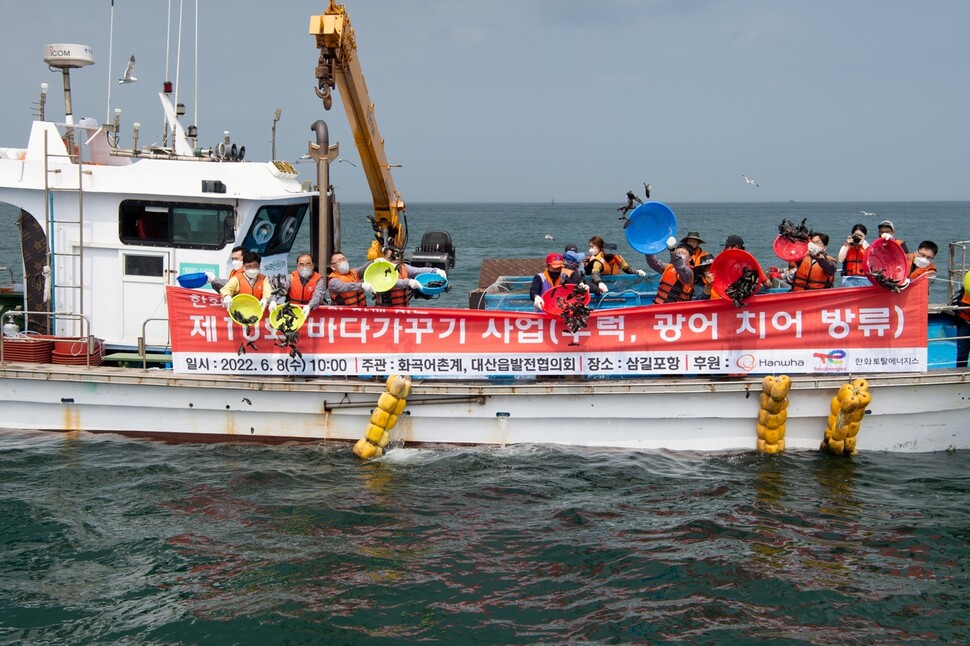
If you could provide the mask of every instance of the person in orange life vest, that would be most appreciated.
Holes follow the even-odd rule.
[[[444,278],[448,277],[442,269],[427,267],[415,267],[403,262],[403,253],[398,249],[388,246],[384,251],[384,258],[395,264],[398,271],[398,278],[394,287],[383,293],[375,294],[375,305],[383,307],[408,307],[413,291],[418,291],[422,285],[413,277],[422,274],[434,273]]]
[[[308,252],[298,255],[297,262],[297,269],[293,271],[287,276],[286,297],[280,302],[287,302],[301,307],[305,316],[313,309],[326,302],[326,290],[327,282],[318,272],[314,271],[312,256]],[[278,304],[274,301],[270,305],[271,311]]]
[[[344,306],[355,306],[362,307],[367,306],[366,294],[374,294],[374,287],[361,279],[365,267],[352,269],[345,255],[339,251],[335,251],[331,257],[330,267],[331,271],[328,276],[328,288],[333,305]]]
[[[698,264],[694,269],[695,275],[700,275],[700,280],[696,282],[693,291],[693,300],[708,300],[712,297],[713,283],[713,276],[710,270],[714,260],[714,256],[708,253],[703,256]]]
[[[646,276],[646,271],[635,269],[629,266],[622,256],[616,253],[608,253],[603,238],[599,236],[593,236],[589,241],[589,249],[585,268],[586,274],[590,276],[591,281],[602,294],[608,292],[608,287],[602,280],[601,275],[617,275],[621,273],[636,274],[642,277]]]
[[[865,274],[863,267],[863,259],[869,244],[866,240],[867,229],[863,224],[859,223],[853,226],[850,234],[841,248],[837,257],[838,262],[842,264],[842,286],[847,287],[858,287],[867,286],[871,284]]]
[[[705,241],[701,239],[698,232],[694,231],[688,231],[687,235],[682,238],[680,242],[687,245],[691,251],[690,264],[692,268],[696,267],[703,256],[707,253],[701,246]],[[695,273],[695,286],[700,278],[700,274]]]
[[[530,298],[533,302],[536,309],[542,310],[544,303],[542,295],[546,293],[548,290],[561,284],[563,264],[563,258],[561,254],[554,252],[548,254],[545,259],[546,266],[544,270],[534,276],[530,288]]]
[[[825,253],[829,239],[828,235],[823,233],[811,232],[808,247],[808,252],[798,263],[790,263],[795,266],[789,271],[788,281],[793,285],[791,291],[800,291],[829,288],[833,287],[836,268],[836,260]]]
[[[909,278],[911,281],[921,276],[925,276],[928,278],[935,278],[936,274],[936,268],[933,262],[938,252],[938,245],[931,241],[927,240],[919,243],[917,252],[908,255],[907,258],[909,265]]]
[[[970,276],[969,270],[961,283],[961,288],[950,302],[950,305],[957,305],[960,309],[951,311],[957,323],[956,332],[956,367],[965,369],[968,365],[968,357],[970,357],[970,294],[962,287],[967,281]]]
[[[648,265],[661,275],[658,291],[654,303],[656,304],[691,300],[695,281],[695,273],[690,262],[692,247],[685,243],[678,243],[674,236],[667,239],[667,245],[670,255],[670,262],[665,264],[653,254],[645,254],[645,259]]]
[[[234,276],[241,275],[243,271],[243,255],[246,251],[245,247],[241,246],[236,246],[231,250],[230,263],[230,268],[228,278],[224,279],[215,278],[210,281],[211,286],[217,291],[221,291],[228,281],[228,279]]]
[[[904,253],[909,254],[908,248],[905,241],[896,238],[893,222],[889,220],[885,220],[880,222],[878,226],[879,236],[887,239],[894,240],[902,249]]]
[[[268,277],[260,273],[261,256],[256,252],[246,251],[243,256],[243,268],[242,275],[237,275],[230,278],[220,292],[223,297],[223,304],[228,309],[234,296],[241,294],[250,294],[260,300],[261,306],[265,309],[272,294],[272,289]]]

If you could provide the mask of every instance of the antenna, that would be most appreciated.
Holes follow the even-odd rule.
[[[277,123],[280,119],[281,115],[281,108],[276,108],[274,115],[273,123],[272,128],[272,140],[271,138],[272,146],[271,159],[276,161],[276,129]]]
[[[105,123],[108,123],[111,116],[111,89],[113,84],[112,73],[113,37],[114,11],[114,0],[111,0],[110,10],[109,35],[109,49],[107,69],[108,73],[108,89],[107,94],[106,117]]]

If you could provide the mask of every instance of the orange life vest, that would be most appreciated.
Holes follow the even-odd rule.
[[[672,262],[666,266],[659,282],[657,295],[654,301],[655,304],[664,303],[678,302],[691,300],[694,287],[693,282],[687,283],[681,280]]]
[[[805,256],[799,262],[793,282],[792,287],[792,291],[799,291],[829,288],[833,286],[834,282],[834,276],[826,274],[818,262],[809,256]]]
[[[847,251],[845,259],[843,263],[842,276],[859,276],[864,275],[863,266],[863,260],[865,252],[860,245],[851,245]]]
[[[394,288],[386,292],[375,295],[375,304],[386,307],[407,307],[409,303],[411,295],[411,288]],[[398,275],[398,280],[406,280],[409,276],[404,264],[397,265]]]
[[[357,290],[346,292],[335,292],[330,290],[331,301],[336,305],[343,306],[367,306],[366,295],[362,288]],[[346,274],[340,274],[336,272],[330,272],[329,278],[335,278],[346,283],[360,283],[360,278],[356,271],[352,269]]]
[[[966,308],[970,308],[970,296],[965,289],[959,302],[959,306]],[[957,316],[966,321],[970,322],[970,309],[962,309],[954,312]]]
[[[312,273],[305,286],[302,283],[298,270],[294,270],[290,276],[290,285],[288,295],[288,302],[298,305],[305,305],[309,303],[312,297],[315,288],[322,276],[316,272]]]
[[[249,294],[258,299],[262,299],[263,295],[263,287],[265,278],[264,274],[259,273],[252,285],[244,275],[237,276],[237,279],[239,286],[238,294]]]

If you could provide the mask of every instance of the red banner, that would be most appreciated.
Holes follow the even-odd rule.
[[[729,300],[695,301],[686,303],[593,311],[586,328],[572,335],[557,317],[539,313],[473,310],[322,307],[313,311],[302,329],[295,354],[285,347],[265,318],[249,329],[230,320],[217,294],[169,286],[168,301],[175,372],[188,373],[307,375],[382,375],[401,373],[433,378],[469,378],[556,375],[612,376],[625,375],[776,373],[849,373],[926,371],[928,281],[919,281],[897,295],[878,287],[824,290],[755,296],[740,310]]]

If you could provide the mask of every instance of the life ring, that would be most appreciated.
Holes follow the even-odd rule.
[[[270,222],[265,220],[255,225],[252,231],[253,241],[260,245],[263,245],[269,242],[275,230],[274,225]]]

